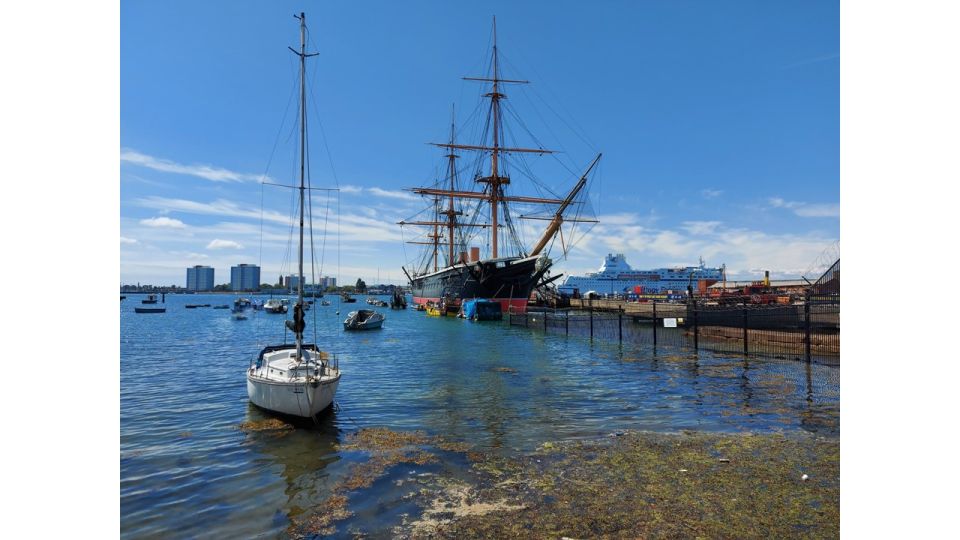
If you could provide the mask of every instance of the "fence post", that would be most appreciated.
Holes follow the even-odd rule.
[[[744,343],[743,348],[743,353],[746,357],[749,353],[748,340],[748,309],[744,306],[743,313],[743,339]]]
[[[618,311],[618,327],[619,343],[622,344],[623,338],[622,323],[623,317],[623,313],[622,311]]]
[[[699,347],[698,346],[699,331],[698,318],[698,311],[696,301],[694,301],[693,306],[694,333],[694,343],[695,351],[697,351]]]
[[[654,300],[652,303],[653,327],[653,345],[656,349],[657,341],[657,318],[656,303]]]
[[[592,341],[594,332],[593,316],[593,312],[592,301],[591,301],[589,313],[590,319],[590,338]]]
[[[804,310],[805,316],[805,356],[806,362],[811,362],[811,331],[810,308],[811,295],[808,289],[805,294]]]

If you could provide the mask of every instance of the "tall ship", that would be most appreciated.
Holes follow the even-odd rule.
[[[596,220],[584,218],[585,188],[602,155],[598,153],[581,173],[564,164],[573,187],[564,193],[537,178],[527,157],[555,155],[555,151],[515,141],[515,133],[525,132],[533,142],[537,142],[512,106],[506,104],[505,87],[528,84],[527,80],[507,79],[502,76],[496,37],[496,22],[494,18],[489,72],[484,76],[463,78],[484,85],[480,105],[469,118],[476,119],[473,134],[479,138],[471,144],[458,144],[456,124],[452,119],[449,141],[431,144],[445,150],[443,163],[433,184],[409,190],[423,197],[427,205],[415,218],[399,222],[401,226],[426,227],[412,243],[424,246],[417,261],[403,270],[409,280],[414,304],[434,303],[456,310],[465,299],[482,298],[500,302],[503,312],[524,313],[533,289],[559,279],[548,274],[553,262],[548,255],[559,233],[562,246],[572,245],[573,233],[568,228]],[[523,236],[532,232],[539,238],[528,246],[524,243]],[[520,219],[541,220],[528,222],[530,227],[519,226]],[[520,126],[505,126],[505,116]],[[464,164],[457,166],[462,156]]]
[[[584,295],[591,291],[601,295],[630,293],[649,294],[681,293],[687,291],[689,286],[694,291],[704,292],[709,285],[724,279],[725,268],[707,268],[702,258],[697,266],[663,268],[648,270],[635,270],[627,263],[624,254],[607,254],[599,270],[582,276],[567,276],[563,283],[557,288],[560,293],[571,295],[576,294]]]

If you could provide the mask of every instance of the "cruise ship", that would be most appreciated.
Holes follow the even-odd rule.
[[[635,270],[630,267],[623,254],[607,254],[599,270],[594,273],[589,273],[584,276],[568,276],[562,284],[558,286],[558,291],[564,294],[572,295],[576,293],[584,295],[591,291],[601,295],[630,293],[649,294],[682,293],[687,291],[688,285],[695,291],[703,291],[710,285],[723,279],[724,270],[720,268],[707,268],[701,258],[699,266],[671,268],[662,268],[650,270]]]

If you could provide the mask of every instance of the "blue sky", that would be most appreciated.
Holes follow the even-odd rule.
[[[216,268],[217,282],[228,282],[230,266],[242,262],[262,264],[265,282],[290,271],[288,250],[290,194],[279,188],[260,188],[264,173],[278,183],[293,183],[292,110],[288,105],[296,75],[296,58],[285,47],[299,45],[295,12],[307,11],[312,50],[321,53],[309,63],[312,185],[341,188],[339,205],[329,209],[323,274],[338,274],[336,224],[339,216],[339,274],[342,281],[402,281],[401,268],[416,246],[402,246],[413,234],[394,225],[423,206],[404,189],[432,181],[443,151],[425,143],[447,139],[451,103],[465,115],[476,106],[481,87],[460,77],[481,75],[495,14],[506,75],[531,80],[530,86],[508,88],[510,102],[545,146],[562,149],[565,162],[582,169],[598,150],[605,155],[589,196],[599,222],[556,267],[558,272],[579,273],[597,268],[605,252],[623,252],[635,268],[694,263],[702,255],[711,266],[726,263],[731,276],[794,276],[808,269],[839,237],[839,65],[839,3],[699,2],[488,2],[472,5],[437,2],[124,2],[120,11],[120,225],[121,283],[184,284],[186,267],[202,263]],[[539,178],[564,188],[570,184],[550,158],[540,158]],[[325,198],[318,194],[314,205],[318,247]]]

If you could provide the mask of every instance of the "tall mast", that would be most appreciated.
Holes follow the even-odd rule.
[[[304,280],[303,265],[303,256],[305,209],[305,175],[306,135],[306,110],[305,59],[310,56],[314,56],[318,53],[309,54],[305,53],[306,32],[305,13],[301,12],[299,16],[293,15],[300,20],[300,30],[301,46],[299,52],[291,48],[289,49],[300,57],[300,180],[299,223],[298,274],[298,300],[294,308],[294,331],[296,339],[296,357],[298,362],[302,359],[303,331],[304,327],[303,312],[303,285]]]
[[[434,229],[432,237],[433,243],[433,257],[434,261],[433,268],[434,272],[438,270],[439,241],[440,237],[439,232],[439,218],[440,198],[435,196],[434,201]]]
[[[500,125],[499,118],[500,114],[499,107],[499,100],[501,96],[498,90],[499,76],[496,37],[496,20],[494,15],[493,20],[493,69],[492,92],[488,94],[491,99],[491,109],[493,128],[493,141],[491,155],[491,175],[489,179],[490,187],[490,199],[492,234],[492,258],[498,258],[498,238],[499,234],[498,217],[498,211],[500,184],[500,179],[498,173],[499,135]]]
[[[301,12],[300,17],[300,35],[301,39],[300,58],[300,86],[301,92],[300,117],[300,186],[299,190],[300,194],[299,206],[300,206],[298,266],[299,270],[298,287],[298,303],[303,304],[303,255],[305,192],[305,144],[306,102],[305,79],[305,13]],[[302,340],[302,334],[298,338],[298,350]]]
[[[454,210],[454,195],[449,196],[448,210],[446,212],[448,220],[449,266],[453,266],[456,262],[455,257],[455,238],[456,216],[462,213]],[[449,161],[448,171],[450,182],[450,192],[453,193],[456,189],[455,183],[456,175],[456,165],[455,161],[458,157],[451,148],[447,157]],[[455,106],[452,105],[451,112],[451,129],[450,144],[455,145]]]

